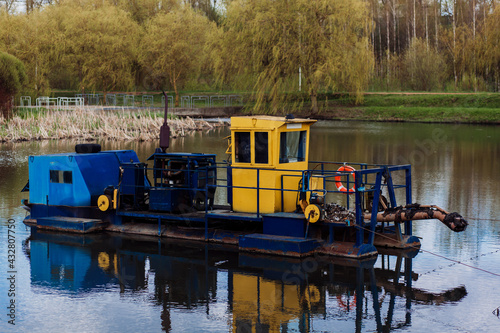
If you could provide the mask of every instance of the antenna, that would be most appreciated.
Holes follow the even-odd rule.
[[[168,98],[166,93],[162,89],[162,92],[165,98],[165,107],[164,118],[164,122],[160,129],[160,148],[164,153],[169,146],[170,133],[170,129],[167,123],[168,109]]]

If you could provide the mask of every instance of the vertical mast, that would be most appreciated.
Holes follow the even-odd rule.
[[[170,129],[167,123],[168,109],[168,101],[167,94],[163,91],[162,91],[165,98],[165,107],[164,118],[164,122],[160,129],[160,147],[163,153],[164,153],[169,146],[170,133]]]

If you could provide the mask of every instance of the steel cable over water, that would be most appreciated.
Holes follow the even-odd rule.
[[[410,246],[410,247],[429,254],[439,257],[452,262],[453,263],[445,267],[450,267],[451,267],[457,264],[461,265],[477,270],[496,276],[500,277],[500,274],[496,273],[477,267],[470,265],[454,259],[449,258],[427,250],[424,250],[419,247],[414,246]],[[468,260],[472,260],[481,256],[484,256],[500,252],[500,248],[498,250],[487,253],[481,254],[471,258]],[[364,227],[359,227],[368,231],[385,238],[391,239],[391,238],[380,233],[376,232]],[[491,313],[495,315],[500,319],[500,306],[495,309]],[[429,274],[436,271],[436,269],[434,270],[419,274],[419,276]],[[437,269],[443,269],[444,267],[438,267]],[[488,220],[496,220],[494,219],[485,219]],[[482,220],[478,218],[477,220]],[[500,221],[499,219],[495,221]]]
[[[496,219],[484,218],[478,218],[466,217],[467,220],[478,220],[491,221],[495,221],[500,222],[500,219]]]
[[[500,277],[500,274],[496,273],[477,267],[473,266],[457,260],[449,258],[439,254],[426,250],[422,249],[419,247],[413,246],[409,247],[441,258],[442,258],[446,260],[451,261],[457,264],[463,265],[470,268],[488,273],[492,275]],[[390,237],[386,236],[383,234],[376,232],[364,227],[360,226],[360,228],[373,233],[379,236],[392,240]],[[492,254],[497,252],[500,252],[500,249],[492,252],[488,254]],[[477,257],[486,255],[487,254],[482,254],[477,256]],[[423,274],[418,274],[421,275]]]

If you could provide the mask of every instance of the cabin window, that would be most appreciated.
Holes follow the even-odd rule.
[[[60,178],[59,180],[60,175],[59,170],[50,170],[50,182],[53,183],[60,183]]]
[[[245,163],[250,163],[251,161],[250,136],[250,132],[236,132],[235,135],[235,160],[236,162]]]
[[[255,163],[264,164],[268,164],[269,162],[268,145],[268,133],[266,132],[255,132]]]
[[[67,184],[72,184],[72,171],[63,171],[63,182]]]
[[[53,183],[61,183],[72,184],[72,171],[51,170],[50,171],[49,169],[50,175],[50,182]]]
[[[280,148],[279,163],[289,163],[296,162],[305,161],[306,147],[306,131],[295,131],[291,132],[282,132],[280,136]]]

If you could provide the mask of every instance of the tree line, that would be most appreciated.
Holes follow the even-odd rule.
[[[498,0],[368,0],[371,13],[371,28],[370,41],[376,62],[374,77],[375,85],[385,86],[390,90],[398,89],[427,90],[439,89],[477,91],[500,91],[500,55],[498,45],[500,41],[500,13],[498,7]]]
[[[299,108],[308,105],[316,112],[324,101],[325,93],[338,91],[350,93],[360,102],[365,90],[455,90],[500,91],[500,11],[495,0],[225,0],[55,0],[28,0],[23,12],[15,12],[11,0],[0,0],[0,50],[16,57],[24,63],[28,80],[23,93],[35,96],[46,95],[52,89],[69,89],[83,91],[171,90],[175,92],[177,104],[180,90],[234,89],[252,91],[256,107],[276,111],[292,104]]]

